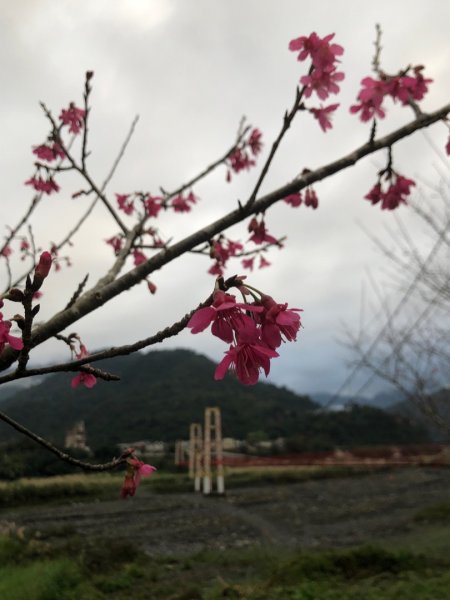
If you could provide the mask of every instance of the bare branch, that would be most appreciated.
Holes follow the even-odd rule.
[[[93,464],[82,461],[71,456],[63,452],[46,439],[38,435],[0,411],[0,419],[15,429],[19,432],[37,443],[54,454],[63,461],[88,471],[94,471],[99,472],[111,470],[120,465],[126,463],[128,457],[132,455],[134,449],[128,449],[118,458],[116,458],[107,463],[99,464]]]

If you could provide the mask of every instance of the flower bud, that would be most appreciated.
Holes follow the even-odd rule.
[[[41,286],[44,280],[48,275],[52,265],[52,258],[51,254],[47,251],[46,251],[41,254],[38,264],[35,269],[33,283],[33,291],[37,291]]]
[[[11,288],[5,296],[5,298],[11,301],[16,302],[22,302],[24,298],[24,294],[23,293],[20,289],[16,288]]]

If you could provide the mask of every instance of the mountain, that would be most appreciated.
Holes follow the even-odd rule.
[[[269,437],[285,436],[295,432],[297,424],[307,412],[317,407],[307,396],[300,396],[286,389],[265,383],[245,387],[229,374],[223,381],[213,381],[215,364],[205,357],[188,350],[165,350],[127,356],[97,363],[98,367],[119,375],[122,381],[108,383],[100,381],[90,390],[83,388],[71,389],[70,384],[73,373],[54,374],[35,387],[20,391],[2,402],[2,410],[11,417],[58,444],[63,442],[65,433],[77,420],[84,419],[88,435],[88,442],[94,448],[117,443],[145,439],[168,441],[188,437],[189,424],[193,421],[202,421],[205,406],[219,406],[222,410],[223,435],[243,439],[251,431],[265,431]],[[5,425],[0,425],[0,443],[15,437],[15,431]]]
[[[5,385],[1,386],[0,389],[0,405],[1,405],[3,401],[13,396],[21,390],[18,386],[13,386],[5,384]]]
[[[202,422],[205,406],[220,406],[222,413],[223,436],[244,439],[251,433],[271,439],[282,437],[289,439],[291,451],[310,451],[378,444],[402,444],[425,442],[428,438],[424,428],[416,426],[410,418],[392,414],[373,407],[352,405],[339,412],[323,410],[307,396],[298,395],[285,388],[263,383],[252,386],[243,386],[230,374],[222,381],[213,381],[215,364],[206,357],[187,350],[166,350],[132,355],[98,363],[98,367],[119,375],[122,381],[108,383],[100,380],[92,390],[81,388],[72,391],[70,384],[73,373],[59,373],[48,377],[37,385],[21,391],[2,401],[1,408],[6,414],[60,446],[64,443],[65,432],[78,420],[85,420],[89,446],[95,450],[115,445],[119,442],[130,443],[145,439],[172,442],[177,439],[187,439],[190,422]],[[0,444],[18,439],[16,432],[5,425],[0,425]]]

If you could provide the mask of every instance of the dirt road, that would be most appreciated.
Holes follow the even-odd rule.
[[[450,501],[450,469],[411,468],[359,476],[308,481],[297,483],[247,487],[228,491],[225,497],[205,497],[194,494],[156,494],[144,486],[134,499],[23,508],[0,512],[0,519],[14,522],[41,532],[46,537],[62,538],[75,533],[85,536],[125,539],[138,543],[149,555],[190,553],[211,548],[217,549],[260,544],[281,545],[285,547],[321,548],[351,545],[405,533],[416,526],[414,516],[420,509],[437,503]]]

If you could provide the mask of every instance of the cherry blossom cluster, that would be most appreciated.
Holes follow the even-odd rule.
[[[242,259],[241,263],[243,268],[252,271],[255,265],[256,255],[253,256],[248,258],[246,258]],[[258,267],[260,269],[270,266],[271,264],[263,255],[262,253],[258,253],[259,258],[259,262]]]
[[[326,107],[321,106],[320,108],[310,108],[308,109],[318,121],[321,128],[324,132],[332,128],[332,120],[331,122],[332,113],[339,107],[339,103],[335,103],[337,104],[332,104]]]
[[[127,194],[116,194],[116,199],[119,210],[123,212],[127,215],[131,215],[137,212],[139,216],[157,217],[161,209],[167,210],[172,209],[176,212],[190,212],[193,205],[197,203],[199,199],[192,190],[187,193],[180,193],[172,197],[166,199],[160,196],[154,196],[150,194],[139,193]]]
[[[249,221],[248,227],[248,231],[252,234],[248,240],[258,245],[266,243],[271,244],[278,245],[279,243],[275,237],[268,233],[265,223],[264,215],[260,218],[260,222],[256,216]]]
[[[300,78],[300,82],[303,86],[304,97],[309,98],[314,93],[323,101],[331,94],[337,94],[340,89],[337,83],[343,80],[345,76],[343,72],[337,71],[339,61],[337,57],[343,54],[343,47],[331,42],[335,34],[330,34],[321,39],[314,31],[312,34],[294,39],[289,43],[289,50],[298,52],[297,60],[302,61],[310,57],[312,63],[309,73]],[[338,103],[325,106],[307,108],[303,105],[299,108],[309,111],[318,121],[321,128],[324,132],[332,128],[331,116],[338,107]]]
[[[92,374],[84,371],[80,371],[76,376],[72,378],[71,383],[71,387],[75,390],[80,384],[87,388],[90,389],[95,386],[97,382],[97,378]],[[88,357],[89,353],[85,345],[80,340],[79,336],[75,335],[74,334],[73,338],[77,339],[79,343],[79,350],[74,352],[76,359],[82,359]]]
[[[309,74],[301,77],[300,82],[305,88],[305,97],[308,98],[315,92],[321,100],[325,100],[330,94],[336,94],[340,91],[337,82],[344,80],[345,74],[336,70],[339,62],[338,56],[342,55],[344,51],[341,45],[330,43],[334,37],[334,33],[321,38],[313,31],[308,37],[304,36],[291,40],[289,44],[289,50],[299,52],[296,60],[303,61],[309,57],[312,63],[312,67]]]
[[[123,499],[127,498],[128,496],[133,497],[135,494],[137,489],[140,484],[142,477],[146,477],[151,476],[156,469],[154,466],[145,463],[132,456],[127,459],[127,468],[123,485],[120,494]]]
[[[34,190],[48,195],[54,192],[58,192],[60,189],[59,185],[55,182],[53,175],[55,170],[47,164],[36,163],[36,172],[25,183],[25,185],[30,185]],[[68,126],[69,133],[78,134],[82,130],[86,114],[84,110],[76,107],[72,102],[67,109],[63,109],[60,114],[61,128]],[[45,143],[33,147],[32,151],[40,161],[44,161],[44,163],[50,163],[57,159],[64,160],[66,156],[64,150],[61,145],[51,137]]]
[[[208,273],[215,276],[222,276],[227,263],[230,258],[235,256],[239,253],[243,251],[244,247],[241,243],[227,238],[223,235],[219,235],[219,237],[211,242],[209,252],[210,256],[214,261],[211,267],[209,268]]]
[[[211,333],[231,346],[215,370],[215,380],[223,379],[228,369],[232,369],[243,384],[250,385],[257,383],[261,369],[267,377],[270,371],[270,360],[280,355],[276,350],[283,341],[295,341],[301,324],[299,313],[301,309],[288,309],[288,305],[276,303],[273,298],[244,283],[244,277],[239,277],[237,286],[244,299],[243,303],[236,302],[235,296],[216,288],[213,294],[211,305],[198,309],[192,316],[187,325],[193,334],[199,333],[211,325]],[[251,304],[246,302],[247,295],[252,300]]]
[[[400,101],[402,105],[407,105],[412,101],[416,102],[422,100],[428,90],[428,84],[434,80],[425,78],[422,73],[424,66],[416,66],[408,69],[404,73],[391,77],[382,74],[377,80],[371,77],[366,77],[361,81],[362,87],[357,97],[359,103],[350,107],[350,112],[354,114],[359,113],[361,121],[365,122],[375,117],[384,118],[387,111],[383,105],[384,100],[388,95],[392,98],[394,102]]]
[[[303,202],[306,207],[310,207],[314,209],[318,209],[319,201],[316,193],[312,186],[308,186],[305,191],[304,198],[300,191],[291,194],[287,196],[282,200],[289,205],[294,208],[299,207]]]
[[[63,126],[69,126],[68,133],[79,134],[83,128],[86,115],[85,110],[76,107],[72,101],[67,109],[62,109],[59,118],[62,122]]]
[[[225,162],[227,168],[226,181],[230,182],[232,178],[231,171],[237,174],[243,170],[248,170],[257,164],[255,159],[262,150],[262,134],[260,130],[256,128],[253,128],[248,136],[243,139],[238,146],[234,148],[232,152],[228,156]]]
[[[414,181],[406,178],[392,170],[387,175],[388,186],[383,189],[382,178],[380,174],[378,181],[364,198],[370,201],[374,205],[381,202],[381,210],[394,210],[401,204],[407,204],[406,198],[410,193],[410,188],[416,185]]]
[[[60,189],[60,187],[55,181],[51,175],[47,175],[43,177],[38,173],[36,173],[29,179],[25,183],[25,185],[31,185],[35,191],[44,193],[48,195],[54,192],[58,192]]]
[[[265,248],[249,251],[245,251],[245,247],[243,243],[226,238],[222,233],[217,239],[210,242],[210,248],[209,252],[210,256],[214,261],[211,267],[209,268],[208,273],[215,276],[222,276],[227,263],[230,258],[239,256],[252,254],[252,256],[242,259],[242,266],[246,269],[253,270],[256,256],[259,255],[259,268],[270,266],[270,262],[266,260],[262,253],[266,251],[268,246],[277,246],[279,249],[283,247],[282,242],[268,232],[263,215],[258,221],[258,217],[252,217],[248,225],[248,230],[251,235],[247,241],[259,246],[265,244]]]

